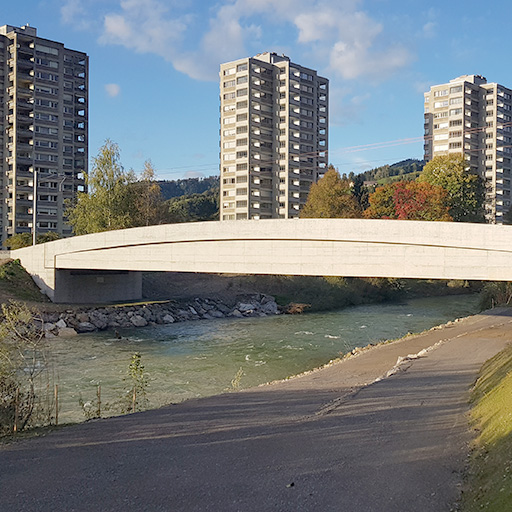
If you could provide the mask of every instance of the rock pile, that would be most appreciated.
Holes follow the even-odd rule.
[[[47,336],[68,336],[80,333],[99,331],[107,329],[142,327],[149,325],[164,324],[194,320],[233,317],[239,318],[263,316],[280,314],[281,312],[273,297],[261,294],[256,294],[242,297],[233,308],[218,300],[197,298],[192,301],[177,303],[173,301],[161,303],[150,303],[142,305],[100,307],[88,309],[71,310],[61,313],[43,313],[44,327]]]

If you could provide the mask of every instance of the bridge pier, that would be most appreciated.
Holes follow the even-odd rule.
[[[52,300],[56,303],[106,303],[137,300],[142,299],[142,273],[135,271],[83,270],[71,270],[55,269],[55,287]]]

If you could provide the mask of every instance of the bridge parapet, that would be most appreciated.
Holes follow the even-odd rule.
[[[304,275],[327,275],[351,277],[383,277],[512,281],[512,226],[439,222],[352,219],[292,219],[283,220],[212,222],[161,225],[100,233],[75,237],[12,251],[52,300],[59,302],[85,302],[79,298],[87,294],[89,302],[101,302],[101,297],[108,297],[106,301],[138,298],[140,278],[130,272],[151,271]]]

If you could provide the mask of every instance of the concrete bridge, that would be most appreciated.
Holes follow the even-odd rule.
[[[313,275],[359,277],[381,277],[512,281],[512,226],[439,222],[348,219],[278,220],[192,223],[162,225],[106,232],[75,237],[12,251],[11,257],[18,258],[42,290],[53,302],[70,303],[95,303],[140,299],[142,294],[141,271],[151,271],[293,275]]]

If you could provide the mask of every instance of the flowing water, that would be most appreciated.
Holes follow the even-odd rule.
[[[97,384],[101,384],[102,404],[112,404],[124,396],[129,385],[126,378],[132,354],[140,352],[149,383],[148,394],[151,408],[191,398],[216,394],[231,388],[231,382],[238,370],[242,368],[240,387],[247,387],[282,378],[317,367],[356,347],[403,336],[409,332],[419,332],[462,316],[476,313],[478,297],[474,295],[411,299],[405,302],[358,306],[332,312],[243,319],[227,319],[187,322],[135,329],[119,329],[122,339],[117,339],[112,331],[51,339],[53,365],[59,388],[60,422],[84,421],[84,416],[79,400],[95,402]]]

